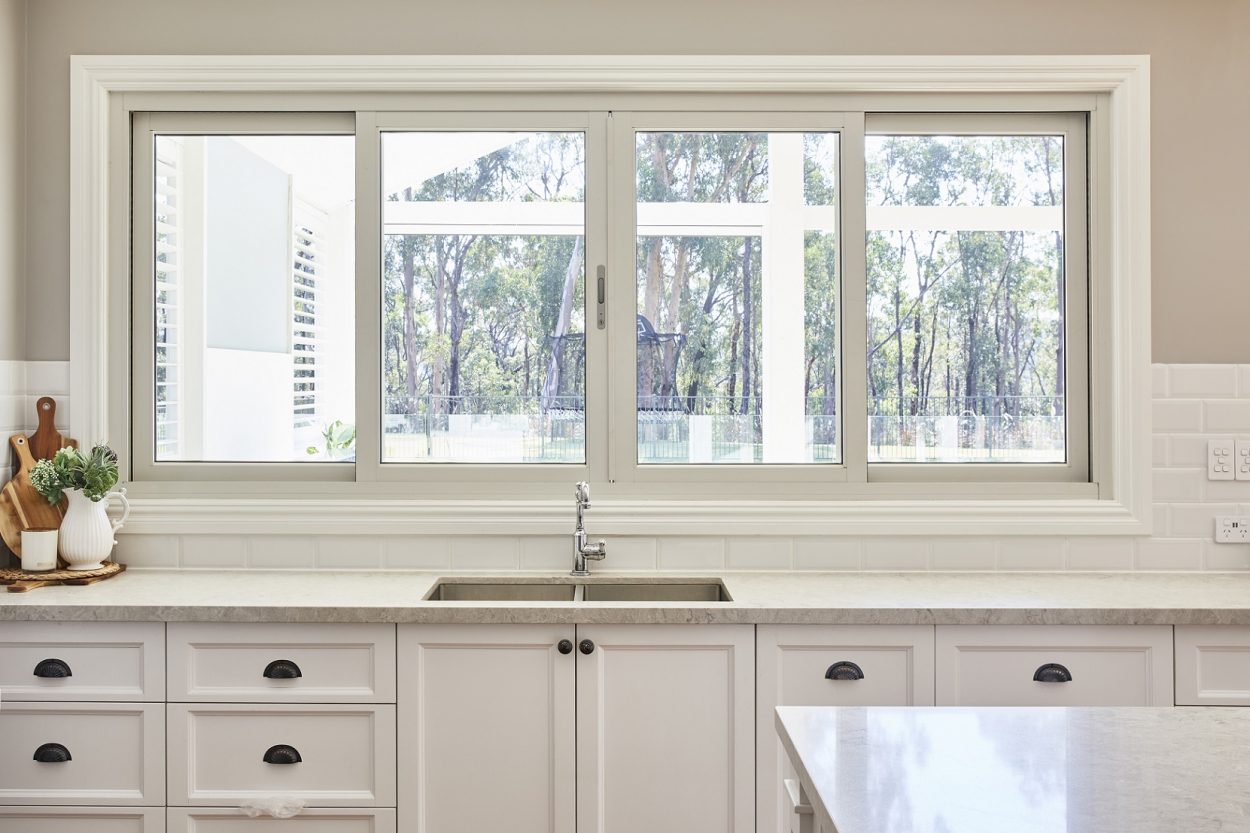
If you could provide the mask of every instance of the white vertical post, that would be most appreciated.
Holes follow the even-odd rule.
[[[763,338],[762,353],[763,463],[798,463],[804,461],[806,428],[804,389],[805,346],[804,207],[803,133],[773,133],[768,135],[770,196],[769,209],[762,242],[762,308]]]

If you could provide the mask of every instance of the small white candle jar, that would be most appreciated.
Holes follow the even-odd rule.
[[[24,571],[47,571],[55,569],[57,565],[58,530],[54,528],[25,529],[21,533],[21,566]]]

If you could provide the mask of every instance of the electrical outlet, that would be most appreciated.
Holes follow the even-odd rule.
[[[1235,475],[1237,480],[1250,480],[1250,440],[1242,440],[1238,439],[1235,445]]]
[[[1207,476],[1210,481],[1232,480],[1236,479],[1235,466],[1235,451],[1236,443],[1233,439],[1208,439],[1208,458]]]
[[[1250,543],[1250,516],[1244,515],[1228,515],[1215,517],[1215,542],[1220,543]]]

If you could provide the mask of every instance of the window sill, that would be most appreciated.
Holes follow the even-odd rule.
[[[720,500],[714,501],[596,500],[591,517],[595,535],[849,535],[860,536],[961,535],[1038,536],[1150,534],[1150,523],[1119,502],[1083,497],[940,500],[899,497],[891,499],[811,500]],[[132,500],[133,510],[125,531],[140,534],[421,535],[553,535],[571,532],[573,517],[572,500],[470,500],[325,498],[311,497],[268,499],[257,497],[190,498],[138,496]]]

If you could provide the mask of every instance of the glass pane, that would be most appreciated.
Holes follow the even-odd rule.
[[[837,301],[839,262],[837,229],[838,137],[836,133],[662,133],[637,133],[637,411],[638,459],[641,464],[786,463],[839,462],[837,403],[838,398]]]
[[[578,463],[585,462],[584,134],[563,132],[398,132],[383,134],[384,203],[383,462]]]
[[[233,462],[334,461],[354,459],[354,138],[350,136],[156,135],[154,142],[154,208],[155,460]]]
[[[868,347],[870,462],[1063,462],[1066,458],[1064,327],[1064,149],[1062,136],[873,135],[866,138],[869,332]]]

